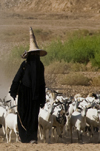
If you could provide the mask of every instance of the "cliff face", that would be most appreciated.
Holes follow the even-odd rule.
[[[93,12],[99,12],[100,10],[100,1],[98,0],[4,0],[6,1],[0,0],[0,10],[4,10],[6,9],[18,11],[26,11],[41,12],[41,11],[44,12],[73,12],[88,12],[86,11]]]

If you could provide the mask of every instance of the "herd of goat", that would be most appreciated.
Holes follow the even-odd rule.
[[[51,142],[52,138],[54,138],[56,142],[57,142],[63,138],[67,133],[69,134],[71,139],[71,144],[73,141],[73,137],[72,133],[77,131],[77,134],[78,142],[83,142],[83,137],[82,139],[83,134],[93,138],[95,132],[97,132],[98,136],[98,142],[100,142],[100,95],[92,93],[88,95],[88,96],[84,98],[79,94],[74,95],[76,96],[70,97],[64,96],[64,95],[48,88],[46,88],[46,102],[44,108],[40,108],[40,110],[38,118],[38,139],[42,142],[52,143]],[[18,137],[17,116],[17,96],[15,102],[13,99],[10,95],[9,92],[6,97],[2,100],[0,100],[0,128],[2,132],[2,139],[5,140],[6,138],[7,143],[11,142],[12,132],[13,131],[14,131],[16,138],[16,142],[18,142]]]

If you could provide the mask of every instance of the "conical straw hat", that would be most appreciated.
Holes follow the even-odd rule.
[[[27,58],[27,54],[31,52],[34,52],[39,51],[40,52],[40,56],[44,56],[48,53],[44,50],[38,48],[40,47],[38,47],[34,33],[32,29],[32,27],[30,27],[30,46],[28,51],[23,53],[22,58]]]

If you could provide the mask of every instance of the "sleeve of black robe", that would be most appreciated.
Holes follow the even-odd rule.
[[[23,64],[20,65],[20,67],[17,72],[13,80],[11,85],[10,90],[9,92],[12,97],[15,98],[18,93],[19,86],[22,78],[25,66],[25,61],[21,63]]]
[[[45,102],[46,102],[46,98],[45,85],[44,72],[44,64],[43,66],[42,62],[40,62],[40,82],[39,95],[40,104],[44,106]]]

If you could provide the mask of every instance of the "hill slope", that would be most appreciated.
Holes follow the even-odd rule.
[[[18,11],[31,11],[36,12],[40,11],[45,12],[43,11],[48,12],[46,11],[51,12],[51,11],[54,12],[62,12],[62,11],[66,12],[70,11],[68,12],[95,12],[95,13],[100,11],[100,1],[98,0],[40,0],[42,1],[38,0],[6,0],[4,1],[0,0],[0,8],[1,10],[8,9]]]

